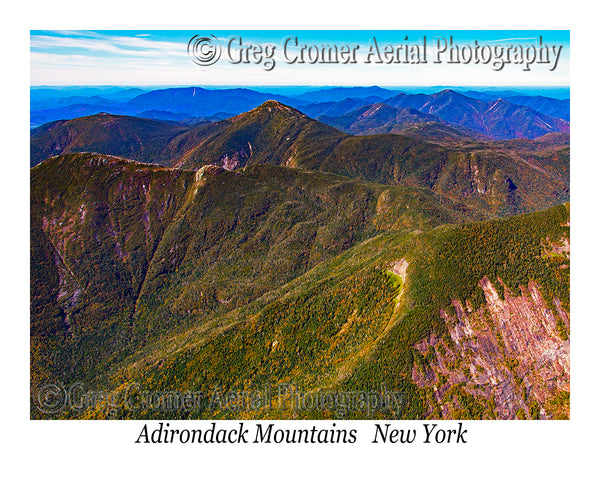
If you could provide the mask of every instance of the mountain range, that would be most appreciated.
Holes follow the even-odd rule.
[[[569,100],[560,100],[539,96],[514,95],[512,91],[504,98],[489,99],[489,94],[476,95],[473,91],[470,96],[451,90],[446,90],[433,94],[409,94],[377,87],[332,88],[306,92],[300,95],[288,96],[260,92],[245,88],[213,90],[199,87],[188,87],[148,91],[124,101],[93,96],[85,103],[83,97],[69,97],[61,100],[59,107],[47,108],[42,98],[37,100],[31,112],[31,123],[34,127],[52,121],[69,119],[97,113],[106,113],[145,117],[182,122],[188,125],[206,119],[224,119],[250,110],[269,100],[275,100],[295,108],[314,118],[338,127],[347,123],[346,115],[354,116],[359,108],[380,103],[399,109],[412,108],[424,114],[438,117],[431,120],[469,129],[496,139],[533,138],[552,132],[569,132]],[[389,119],[385,119],[380,125],[375,119],[367,133],[373,128],[390,129],[395,125],[389,125]],[[364,134],[362,130],[356,129],[347,133]]]
[[[556,134],[556,142],[547,142],[545,137],[528,143],[516,143],[507,148],[502,143],[473,141],[475,134],[467,136],[456,131],[449,143],[423,140],[423,134],[410,137],[410,131],[404,131],[405,135],[375,135],[351,136],[310,118],[292,107],[270,100],[253,110],[226,120],[190,127],[138,118],[103,114],[46,125],[32,131],[31,142],[31,161],[34,166],[43,158],[58,154],[89,151],[125,157],[140,161],[193,170],[211,164],[231,170],[251,164],[269,164],[329,172],[359,179],[393,185],[400,184],[422,187],[477,208],[489,209],[496,214],[521,213],[568,200],[569,191],[568,134]],[[408,109],[408,118],[430,119]]]
[[[334,89],[266,99],[244,89],[223,91],[179,89],[149,92],[116,101],[128,108],[201,117],[199,124],[104,113],[53,121],[31,130],[31,418],[218,418],[544,419],[569,417],[570,364],[569,267],[569,126],[523,105],[442,91],[432,95],[408,95],[380,88]],[[134,409],[126,392],[239,392],[289,385],[304,393],[398,391],[404,402],[367,411],[357,406],[299,409],[290,404],[269,408],[233,408],[204,401],[193,409],[164,410],[140,401]],[[40,407],[39,389],[56,382],[110,393],[118,402],[49,412]],[[242,97],[248,102],[244,112],[231,111]],[[205,118],[219,111],[236,114],[223,119]],[[315,117],[319,101],[329,113]]]
[[[471,98],[451,90],[445,90],[432,95],[410,95],[400,94],[385,101],[388,105],[398,108],[412,107],[422,112],[435,115],[447,122],[465,127],[490,136],[497,139],[518,138],[534,138],[552,132],[569,132],[569,123],[564,120],[547,116],[526,106],[514,104],[502,99],[487,102]]]

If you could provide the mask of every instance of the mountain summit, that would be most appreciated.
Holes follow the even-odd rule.
[[[202,126],[187,133],[181,137],[180,141],[186,143],[190,139],[202,139],[196,146],[188,149],[176,164],[182,168],[195,168],[203,164],[210,163],[222,165],[227,169],[239,168],[249,163],[276,164],[287,166],[297,166],[307,160],[326,157],[336,144],[347,136],[329,126],[314,120],[293,108],[274,100],[269,100],[254,109],[231,118],[208,126]]]

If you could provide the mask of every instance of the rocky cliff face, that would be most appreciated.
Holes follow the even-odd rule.
[[[452,301],[452,308],[440,310],[440,314],[447,328],[447,335],[432,334],[415,345],[419,353],[412,372],[413,380],[420,387],[426,389],[431,407],[428,415],[444,418],[460,417],[465,408],[477,417],[506,419],[523,418],[569,418],[570,369],[569,314],[555,297],[551,303],[544,299],[537,284],[531,281],[527,286],[521,286],[520,292],[512,292],[498,279],[504,290],[503,300],[490,280],[485,276],[479,283],[485,295],[485,305],[475,310],[468,302]]]

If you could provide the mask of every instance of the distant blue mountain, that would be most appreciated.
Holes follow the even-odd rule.
[[[372,104],[384,104],[397,109],[414,109],[424,114],[434,115],[450,125],[460,126],[497,139],[522,138],[533,138],[552,132],[569,132],[570,101],[542,96],[519,95],[516,90],[472,90],[461,93],[448,89],[431,94],[419,93],[411,94],[379,87],[342,87],[320,88],[292,96],[288,96],[245,88],[211,89],[200,87],[166,88],[139,93],[139,89],[99,87],[68,89],[32,89],[30,126],[35,127],[55,120],[68,120],[101,112],[187,123],[213,121],[249,111],[269,100],[274,100],[297,109],[313,118],[325,118],[340,117]],[[369,131],[376,131],[384,125],[376,125],[380,115],[369,121]],[[395,129],[388,118],[384,127]],[[336,118],[332,123],[347,122]]]
[[[329,87],[304,93],[295,97],[298,99],[312,103],[344,100],[350,98],[364,98],[374,96],[384,99],[391,97],[399,93],[400,90],[387,89],[376,86],[369,87]]]
[[[305,105],[310,102],[299,99],[275,94],[264,93],[242,88],[211,90],[199,87],[186,87],[155,90],[143,93],[125,101],[116,101],[95,96],[90,96],[88,101],[82,104],[81,97],[77,97],[73,104],[64,105],[66,97],[61,97],[56,91],[50,91],[50,97],[43,100],[40,93],[36,93],[31,105],[31,126],[34,127],[55,120],[66,120],[102,112],[125,115],[136,116],[148,111],[161,111],[163,117],[169,112],[179,118],[196,117],[209,117],[221,112],[229,112],[234,115],[253,109],[268,100],[276,100],[291,106],[297,107]],[[89,92],[97,93],[95,89]],[[53,108],[47,108],[51,103]]]
[[[72,97],[76,97],[89,99],[93,97],[100,97],[109,100],[125,101],[146,92],[151,90],[147,88],[106,86],[108,87],[71,86],[67,87],[30,87],[30,100],[32,104],[45,100],[61,101]]]
[[[330,116],[338,116],[346,114],[359,108],[365,106],[384,102],[383,98],[375,96],[371,96],[364,98],[349,98],[339,101],[330,101],[310,104],[305,106],[298,106],[297,108],[304,113],[312,118],[316,118],[323,115]]]
[[[535,110],[550,116],[557,117],[570,122],[570,99],[557,99],[541,96],[528,96],[520,95],[504,98],[508,101],[512,103],[529,107]]]
[[[525,105],[513,103],[503,99],[488,101],[479,100],[452,90],[445,90],[432,95],[417,94],[415,95],[401,94],[386,100],[386,104],[398,108],[413,108],[423,113],[432,114],[453,125],[458,125],[497,139],[526,138],[532,139],[553,132],[569,132],[570,127],[568,122],[563,119],[546,115]]]
[[[263,93],[244,88],[213,90],[197,87],[157,90],[140,95],[130,100],[124,104],[124,108],[132,114],[138,111],[152,109],[170,111],[176,113],[185,113],[191,116],[208,116],[220,111],[231,112],[235,114],[241,113],[252,109],[268,100],[276,100],[291,106],[309,103],[281,95]]]
[[[56,108],[50,108],[35,110],[31,110],[30,117],[30,125],[32,128],[46,123],[58,120],[68,120],[83,116],[93,115],[98,113],[105,112],[115,114],[125,114],[127,111],[118,104],[111,103],[105,104],[91,104],[77,103]]]
[[[469,97],[488,102],[496,100],[500,98],[514,104],[526,106],[546,115],[563,119],[570,122],[570,99],[560,99],[539,95],[528,95],[518,94],[512,90],[505,90],[503,91],[487,91],[483,92],[477,91],[466,91],[460,92]]]

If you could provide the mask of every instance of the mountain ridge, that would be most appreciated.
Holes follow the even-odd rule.
[[[383,383],[408,399],[404,410],[347,411],[348,418],[556,418],[568,417],[568,371],[560,370],[550,389],[535,376],[547,374],[547,367],[529,360],[546,340],[568,350],[568,259],[564,243],[568,230],[568,205],[506,219],[477,221],[478,211],[458,209],[425,189],[379,185],[324,173],[258,164],[232,172],[211,165],[194,172],[85,152],[50,158],[32,169],[31,265],[32,291],[31,346],[32,388],[49,381],[83,382],[90,387],[115,392],[135,384],[146,391],[211,391],[217,386],[226,391],[266,382],[295,382],[301,390],[369,391]],[[453,337],[454,329],[471,322],[475,336],[492,341],[498,338],[476,319],[502,303],[521,306],[522,311],[505,319],[514,335],[503,344],[508,350],[531,336],[536,312],[544,310],[550,331],[539,333],[519,357],[504,357],[496,347],[483,348],[470,337]],[[60,411],[58,418],[241,418],[290,418],[294,411],[217,411],[205,408],[195,411],[134,410],[119,402],[111,413],[99,408]],[[520,401],[504,407],[502,390],[494,387],[494,371],[506,380]],[[336,413],[326,410],[300,413],[300,418],[329,418]],[[519,390],[521,370],[531,387],[528,397]],[[41,414],[32,403],[32,418],[57,418],[51,414]],[[478,357],[485,361],[482,371],[475,369]],[[488,300],[493,288],[498,299]],[[453,351],[458,361],[447,361]],[[535,306],[530,315],[524,305]]]
[[[515,105],[503,99],[498,99],[488,102],[478,100],[448,89],[432,95],[413,95],[401,94],[386,100],[387,104],[396,107],[411,107],[423,112],[435,115],[447,122],[459,125],[493,137],[497,139],[505,139],[517,137],[535,138],[554,131],[569,132],[569,122],[539,113],[527,106]]]
[[[568,148],[560,144],[539,150],[537,143],[515,142],[511,144],[490,142],[466,141],[462,133],[452,133],[459,142],[429,142],[419,137],[390,134],[354,136],[343,133],[330,126],[312,119],[293,107],[271,100],[252,110],[226,120],[189,127],[127,117],[99,115],[82,119],[84,127],[78,127],[75,146],[68,146],[64,151],[94,151],[105,154],[131,156],[135,159],[187,169],[197,169],[204,165],[213,164],[232,171],[248,164],[272,164],[334,173],[353,178],[388,184],[402,184],[428,188],[479,208],[492,208],[497,214],[508,215],[550,206],[568,200]],[[37,129],[32,141],[32,160],[38,152],[62,153],[55,146],[64,140],[73,137],[72,130],[64,127],[79,123],[71,121]],[[102,140],[107,134],[106,123],[121,137],[109,136],[111,142],[102,146]],[[91,138],[88,145],[81,145],[81,138]],[[119,120],[124,120],[124,125],[119,127]]]

